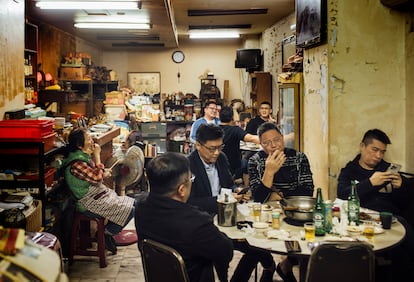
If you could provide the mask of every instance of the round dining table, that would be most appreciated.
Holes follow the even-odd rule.
[[[219,230],[224,233],[230,238],[236,240],[245,240],[252,246],[267,250],[273,253],[283,255],[288,255],[288,252],[285,245],[285,240],[295,240],[299,242],[301,250],[300,252],[290,253],[289,256],[293,256],[297,258],[299,263],[299,282],[305,281],[307,265],[313,247],[320,241],[363,241],[372,245],[374,252],[384,251],[393,248],[402,242],[406,233],[405,228],[398,220],[394,219],[391,228],[387,230],[380,228],[371,240],[366,239],[362,234],[362,232],[358,233],[350,232],[345,235],[339,235],[327,234],[324,236],[316,236],[314,242],[309,242],[304,239],[304,233],[303,222],[291,222],[282,214],[280,221],[280,229],[272,229],[270,221],[271,219],[271,213],[273,209],[280,209],[278,201],[273,203],[262,205],[262,213],[259,220],[263,222],[268,222],[268,227],[263,229],[247,228],[238,229],[237,226],[221,226],[217,224],[217,215],[215,219],[215,223]],[[245,203],[243,204],[238,204],[236,221],[256,221],[251,214],[251,203]],[[363,209],[365,212],[370,210]]]

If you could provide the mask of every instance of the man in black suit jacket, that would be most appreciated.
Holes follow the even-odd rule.
[[[233,256],[233,248],[232,241],[215,226],[210,215],[186,203],[191,191],[192,176],[189,167],[189,160],[180,153],[166,153],[151,160],[146,170],[151,189],[147,197],[139,199],[136,207],[135,222],[139,240],[151,239],[172,247],[178,251],[183,257],[190,280],[200,282],[214,282],[213,264],[220,281],[227,281],[229,263]]]
[[[189,157],[191,173],[195,176],[188,202],[214,215],[218,212],[217,197],[220,193],[221,188],[228,188],[236,192],[242,188],[237,188],[233,181],[228,160],[224,153],[221,152],[223,145],[223,131],[221,127],[213,124],[201,124],[197,130],[195,147],[197,149],[191,153]],[[270,252],[251,247],[246,241],[233,240],[234,249],[238,250],[244,253],[232,277],[231,281],[238,282],[248,281],[252,272],[259,261],[264,269],[260,281],[263,282],[269,282],[273,281],[273,274],[275,270],[275,264],[272,256]],[[249,195],[238,195],[234,193],[235,198],[240,201],[249,199]]]

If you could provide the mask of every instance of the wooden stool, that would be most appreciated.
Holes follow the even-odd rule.
[[[70,251],[69,258],[69,264],[72,264],[74,255],[91,256],[99,256],[100,267],[103,268],[107,266],[106,260],[105,237],[105,218],[89,217],[79,212],[75,212],[72,226],[71,237]],[[90,233],[90,221],[95,221],[97,225],[96,236],[92,237]],[[91,244],[93,242],[97,242],[97,250],[90,250]]]

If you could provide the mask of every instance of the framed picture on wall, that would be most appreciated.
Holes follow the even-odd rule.
[[[161,87],[160,72],[128,72],[127,75],[128,86],[134,89],[137,94],[146,94],[150,95],[159,94]]]

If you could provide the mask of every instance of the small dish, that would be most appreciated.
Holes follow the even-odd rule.
[[[253,225],[254,228],[257,229],[265,229],[269,227],[269,224],[265,222],[254,222]]]
[[[347,231],[353,233],[361,233],[362,231],[361,226],[347,226]]]

